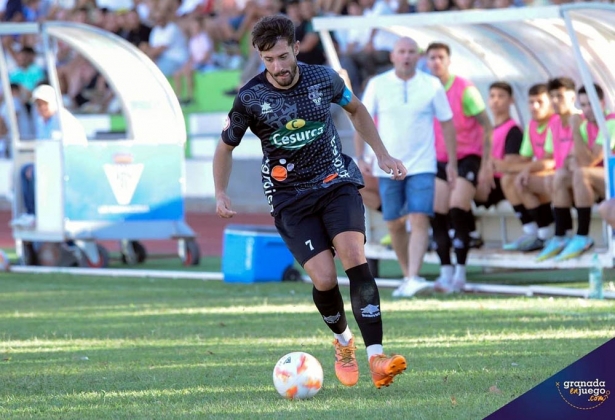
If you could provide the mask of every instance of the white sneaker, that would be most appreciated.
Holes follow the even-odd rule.
[[[453,292],[453,282],[452,277],[447,277],[440,275],[435,281],[433,286],[435,291],[438,292],[447,294]]]
[[[10,221],[10,226],[14,227],[27,228],[32,228],[35,226],[36,222],[36,216],[32,214],[23,214],[18,217]]]
[[[433,285],[428,282],[424,278],[417,276],[413,276],[410,278],[406,278],[403,282],[392,294],[393,297],[412,297],[418,294],[432,289]]]
[[[452,280],[451,288],[453,293],[458,293],[463,292],[466,284],[466,279],[461,277],[457,277]]]

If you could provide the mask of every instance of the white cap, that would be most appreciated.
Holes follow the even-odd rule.
[[[52,86],[45,84],[41,84],[33,90],[31,98],[32,102],[38,99],[48,103],[50,108],[57,109],[57,99],[56,95],[55,90]]]

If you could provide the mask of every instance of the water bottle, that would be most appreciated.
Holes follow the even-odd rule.
[[[588,298],[593,299],[604,299],[603,290],[603,270],[600,259],[597,253],[593,254],[591,266],[589,272],[589,291]]]

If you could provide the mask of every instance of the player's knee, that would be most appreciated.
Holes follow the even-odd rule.
[[[453,246],[456,248],[467,248],[469,244],[470,239],[469,234],[469,229],[467,221],[466,211],[460,208],[455,207],[450,210],[451,223],[455,231],[455,234],[453,242]]]

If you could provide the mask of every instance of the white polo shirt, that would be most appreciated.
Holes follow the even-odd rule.
[[[390,155],[401,160],[407,169],[409,175],[424,173],[436,173],[436,160],[434,126],[434,119],[441,121],[451,120],[453,116],[445,91],[439,79],[418,70],[410,80],[405,81],[396,76],[394,69],[371,78],[366,87],[362,101],[376,122],[380,136]],[[376,159],[373,159],[373,172],[375,176],[382,177],[391,176],[379,168]]]

